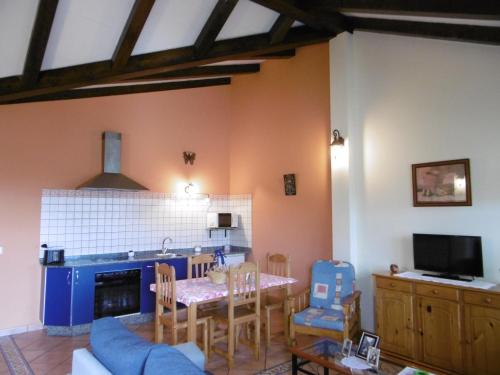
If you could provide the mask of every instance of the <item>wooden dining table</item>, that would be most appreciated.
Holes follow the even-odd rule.
[[[228,297],[228,287],[226,283],[222,284],[215,284],[210,281],[208,277],[199,278],[180,280],[176,280],[176,300],[186,305],[188,315],[187,340],[196,343],[196,332],[197,310],[198,305],[205,303],[222,300]],[[283,287],[289,284],[297,283],[297,279],[271,275],[272,274],[260,273],[260,284],[261,290],[278,287]],[[156,284],[150,284],[150,290],[156,293]]]

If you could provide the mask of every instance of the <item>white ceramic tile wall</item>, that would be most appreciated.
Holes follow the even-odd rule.
[[[64,247],[67,256],[109,253],[114,252],[156,250],[161,248],[162,239],[167,236],[173,239],[172,248],[190,248],[196,245],[206,246],[222,246],[228,244],[247,247],[252,247],[252,202],[251,195],[213,196],[209,198],[189,199],[172,194],[144,192],[96,191],[68,190],[42,190],[40,244],[46,243],[51,247]],[[211,238],[206,227],[206,213],[218,211],[238,213],[240,229],[227,232],[226,238],[223,230],[212,231]]]

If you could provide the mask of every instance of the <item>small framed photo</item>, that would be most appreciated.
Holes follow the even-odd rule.
[[[371,347],[377,348],[380,339],[379,336],[366,332],[363,331],[355,356],[356,356],[365,360],[367,360],[368,354],[368,349]]]
[[[352,340],[351,340],[347,338],[345,339],[344,339],[341,353],[343,357],[349,357],[351,353],[352,344]]]
[[[379,365],[380,353],[380,349],[370,346],[368,349],[367,358],[367,362],[372,368],[377,369],[378,369]]]
[[[459,160],[452,160],[426,163],[416,164],[412,164],[413,196],[413,202],[415,207],[443,206],[472,206],[471,191],[470,164],[469,159],[461,159]]]
[[[296,183],[295,174],[286,174],[282,177],[284,177],[284,181],[285,195],[289,196],[290,195],[296,195]]]

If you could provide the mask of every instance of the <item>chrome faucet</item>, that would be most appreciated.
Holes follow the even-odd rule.
[[[162,246],[162,253],[165,254],[169,252],[169,248],[166,246],[165,245],[166,241],[168,244],[172,244],[173,242],[172,238],[170,237],[166,237],[163,239]]]

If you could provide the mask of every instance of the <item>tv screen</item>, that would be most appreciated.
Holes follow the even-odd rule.
[[[477,236],[436,235],[434,234],[413,234],[414,263],[415,269],[420,270],[436,272],[449,275],[461,275],[483,277],[482,251],[481,237]]]

